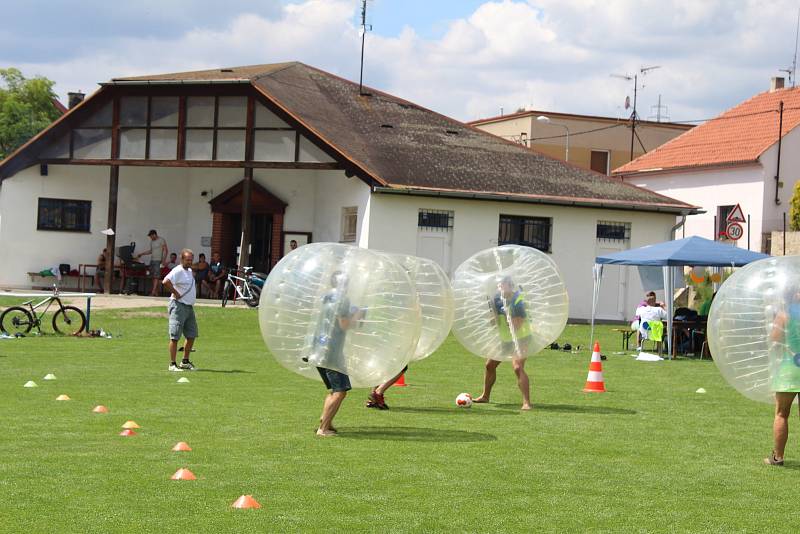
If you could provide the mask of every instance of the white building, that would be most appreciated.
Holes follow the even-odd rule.
[[[776,78],[769,92],[761,93],[614,171],[614,175],[628,183],[643,187],[703,208],[706,214],[689,217],[682,231],[686,236],[696,235],[710,239],[726,239],[726,219],[731,210],[739,203],[747,221],[741,225],[745,231],[736,245],[751,250],[769,252],[766,238],[771,231],[783,230],[785,216],[788,224],[789,203],[800,174],[800,93],[800,88],[783,88],[783,79]]]
[[[0,164],[0,285],[31,286],[29,273],[57,263],[92,263],[101,249],[135,242],[142,249],[148,230],[155,227],[173,251],[187,246],[197,253],[219,251],[230,264],[240,240],[250,244],[241,260],[267,272],[285,252],[291,240],[352,242],[361,246],[434,258],[450,273],[471,254],[499,243],[523,243],[551,253],[564,273],[571,298],[571,317],[588,319],[591,309],[592,267],[595,254],[669,240],[676,216],[696,212],[692,206],[550,158],[371,88],[360,95],[356,84],[297,62],[113,80]],[[636,273],[619,270],[615,283],[606,283],[601,318],[625,319],[642,296]],[[99,234],[105,228],[114,228],[116,237]]]

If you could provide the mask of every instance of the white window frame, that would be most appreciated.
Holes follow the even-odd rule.
[[[358,206],[351,206],[349,207],[342,207],[341,226],[341,238],[340,242],[345,243],[356,243],[358,227]],[[353,228],[353,232],[348,232],[348,229],[351,224]]]
[[[611,155],[611,151],[607,149],[590,149],[590,160],[589,162],[591,170],[591,158],[592,152],[604,152],[607,154],[605,175],[610,175]]]

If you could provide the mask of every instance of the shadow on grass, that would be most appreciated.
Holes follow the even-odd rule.
[[[484,433],[455,430],[409,427],[354,427],[341,429],[339,436],[342,439],[397,441],[442,442],[472,442],[493,441],[497,440],[496,436]]]
[[[256,373],[253,371],[248,371],[237,369],[226,370],[214,369],[202,368],[198,368],[191,372],[205,372],[214,373],[235,374],[242,373],[251,374]]]
[[[549,404],[533,403],[533,412],[540,411],[545,411],[567,413],[581,413],[596,414],[619,415],[635,415],[638,411],[627,409],[598,406],[586,406],[559,404]],[[518,408],[519,404],[497,404],[498,407],[514,407]]]
[[[437,407],[392,407],[390,412],[414,413],[449,414],[447,415],[458,414],[468,414],[484,416],[496,416],[519,415],[519,410],[514,411],[505,409],[461,409],[454,406],[453,408]]]

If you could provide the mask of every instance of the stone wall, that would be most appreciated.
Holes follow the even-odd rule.
[[[772,256],[791,255],[800,255],[800,232],[794,231],[785,233],[786,239],[785,255],[784,252],[784,233],[780,231],[771,232],[771,244],[769,252]]]

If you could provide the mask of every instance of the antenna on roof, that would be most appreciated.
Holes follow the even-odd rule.
[[[793,59],[792,63],[791,68],[783,69],[778,69],[782,72],[787,72],[791,86],[795,88],[796,78],[797,57],[798,53],[798,38],[800,35],[800,8],[798,8],[798,14],[796,28],[796,34],[795,47]]]
[[[365,38],[366,32],[372,30],[372,25],[366,23],[367,4],[367,0],[362,0],[361,19],[360,34],[361,32],[361,54],[360,69],[359,92],[359,96],[364,96],[363,87],[364,54],[365,44]]]
[[[630,159],[632,162],[633,158],[636,122],[638,118],[637,111],[638,78],[640,73],[643,77],[650,71],[661,68],[660,66],[655,66],[645,67],[643,66],[632,76],[626,73],[625,75],[615,74],[611,74],[610,77],[620,78],[629,81],[634,81],[634,93],[633,108],[630,116],[631,124],[631,134]],[[629,106],[629,99],[626,98],[626,110]],[[645,88],[643,84],[641,88]]]

